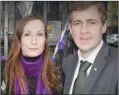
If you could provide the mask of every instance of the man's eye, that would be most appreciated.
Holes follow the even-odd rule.
[[[29,36],[31,34],[26,34],[23,36]]]
[[[95,24],[95,22],[89,22],[89,24]]]
[[[80,23],[77,22],[75,23],[74,24],[74,25],[78,25]]]
[[[79,22],[74,22],[73,25],[79,25],[81,23]]]

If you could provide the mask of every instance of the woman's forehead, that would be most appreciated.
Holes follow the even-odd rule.
[[[26,24],[24,27],[24,31],[26,30],[33,31],[37,31],[35,30],[39,31],[37,30],[41,31],[44,30],[44,25],[42,21],[37,19],[36,20],[32,20],[27,23]]]

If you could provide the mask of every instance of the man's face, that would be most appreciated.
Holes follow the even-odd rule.
[[[102,39],[102,34],[106,32],[106,24],[102,24],[100,17],[100,15],[96,7],[97,6],[91,6],[91,7],[83,11],[75,11],[71,13],[71,23],[69,24],[69,28],[75,43],[79,49],[83,52],[89,52],[93,50],[97,45],[98,47],[98,45]]]

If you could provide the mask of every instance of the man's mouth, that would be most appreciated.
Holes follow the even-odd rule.
[[[80,40],[90,40],[92,38],[90,37],[80,37]]]

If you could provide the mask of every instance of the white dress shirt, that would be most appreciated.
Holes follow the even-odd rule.
[[[93,64],[97,55],[103,44],[103,41],[101,41],[97,48],[95,48],[91,54],[85,59],[81,56],[80,51],[79,49],[78,52],[78,58],[79,60],[76,68],[72,82],[70,89],[69,94],[72,94],[73,89],[74,85],[74,83],[78,75],[79,70],[81,62],[80,64],[80,62],[81,60],[86,61],[87,61]],[[87,73],[87,75],[89,75],[92,65],[88,68]]]

